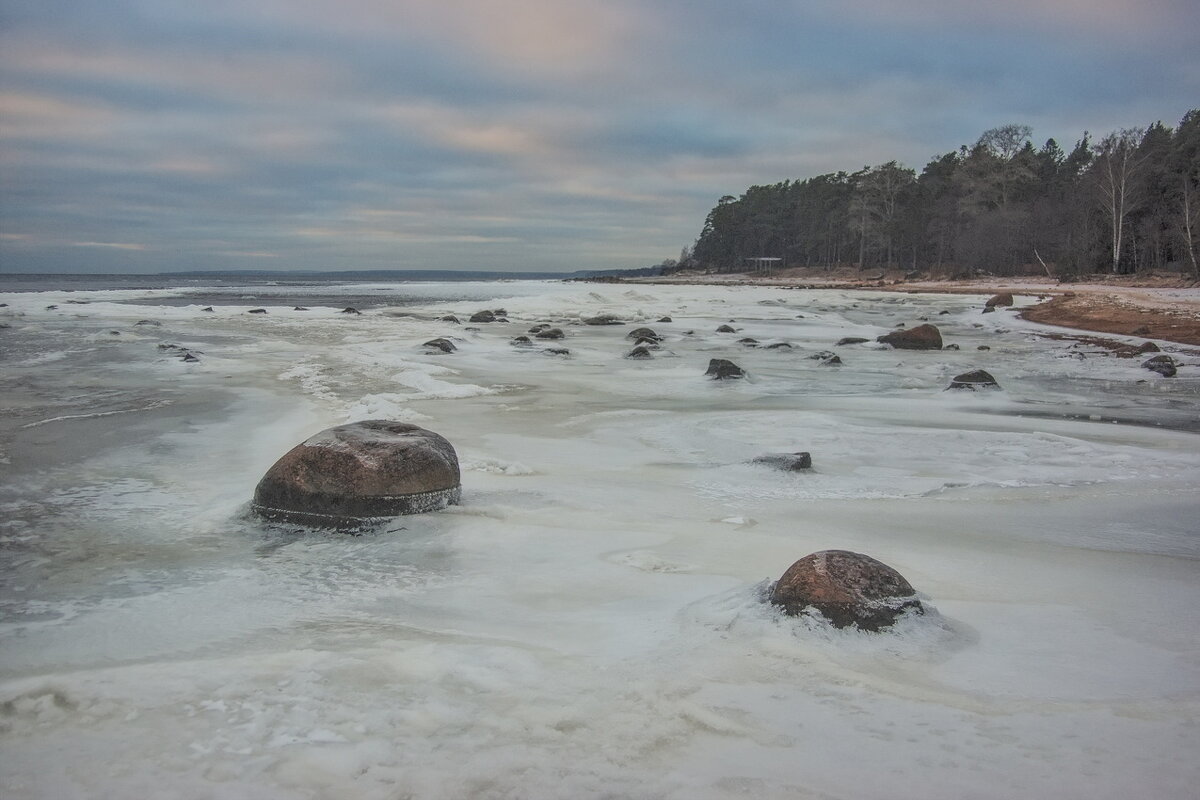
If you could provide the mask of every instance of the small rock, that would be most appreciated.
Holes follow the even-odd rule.
[[[495,321],[496,317],[493,311],[488,310],[484,310],[475,313],[469,318],[469,322],[476,323],[491,323]]]
[[[135,327],[138,326],[161,327],[161,322],[154,320],[148,320],[144,319],[135,323]]]
[[[530,328],[527,332],[531,334],[536,334],[553,326],[544,323],[542,324],[538,324]]]
[[[295,306],[292,311],[301,312],[309,311],[309,307]]]
[[[824,361],[836,357],[836,354],[830,351],[819,351],[819,352],[811,354],[807,357],[812,360]]]
[[[268,314],[267,310],[263,308],[257,308],[255,309],[251,309],[246,313],[253,314]]]
[[[1142,367],[1158,373],[1164,377],[1174,377],[1177,373],[1177,368],[1173,359],[1169,356],[1164,354],[1152,357],[1146,361],[1142,363]]]
[[[820,362],[820,366],[841,366],[843,363],[840,358],[840,357],[836,355],[832,355],[830,358],[825,359]]]
[[[356,309],[352,307],[347,307],[338,313],[353,315],[359,315],[362,313]]]
[[[565,334],[560,328],[548,328],[535,334],[535,338],[543,340],[559,340],[565,338]]]
[[[739,340],[738,343],[751,348],[758,347],[759,341],[750,337],[746,337]]]
[[[726,359],[711,359],[707,370],[705,374],[716,380],[732,379],[743,378],[746,374],[744,370],[734,363]]]
[[[203,312],[215,313],[213,308],[212,306],[208,306],[201,309],[202,313]]]
[[[979,345],[976,350],[983,351],[988,351],[990,350],[990,346],[986,345]]]
[[[795,453],[767,454],[754,458],[751,463],[762,464],[788,471],[801,471],[811,469],[812,465],[811,453],[807,452],[797,452]]]
[[[728,324],[723,324],[716,329],[716,332],[727,333],[736,333],[736,330]]]
[[[794,616],[811,607],[824,616],[837,628],[856,626],[865,631],[878,631],[894,624],[901,614],[910,609],[923,614],[923,608],[912,586],[896,570],[866,555],[842,550],[827,550],[811,554],[797,561],[784,573],[772,590],[770,602],[782,609],[785,614]]]
[[[974,390],[994,388],[1000,388],[998,383],[991,374],[983,370],[976,370],[958,375],[953,378],[947,389],[961,389]]]
[[[527,336],[523,335],[519,335],[510,340],[510,344],[519,347],[527,347],[532,345],[532,340]]]
[[[426,342],[421,346],[431,349],[440,351],[447,354],[456,351],[456,346],[448,339],[439,337]]]
[[[888,344],[897,349],[906,349],[923,350],[927,349],[940,350],[942,343],[940,332],[936,326],[929,324],[923,324],[912,329],[896,331],[877,338],[878,342]]]
[[[634,346],[644,346],[652,350],[661,349],[660,340],[652,338],[647,338],[643,337],[638,339],[634,342]]]
[[[674,322],[670,316],[663,316],[656,321],[662,323],[669,323]]]
[[[1153,342],[1148,341],[1133,350],[1134,354],[1142,354],[1152,352],[1161,352],[1160,348]]]
[[[459,318],[453,315],[446,315],[439,318],[438,321],[446,322],[456,324],[462,324]]]
[[[844,337],[837,342],[835,346],[843,346],[855,344],[865,343],[869,341],[867,338],[861,337]]]
[[[990,306],[986,306],[982,311],[982,313],[986,314],[988,313],[992,313],[996,311],[995,307]]]
[[[550,348],[545,348],[542,352],[546,354],[553,355],[570,356],[570,351],[566,348],[556,348],[552,347]]]
[[[55,310],[59,307],[58,306],[53,304],[47,306],[46,305],[45,310]]]
[[[777,342],[766,346],[766,349],[792,349],[792,344],[785,342]]]
[[[657,340],[661,340],[661,337],[652,329],[648,327],[640,327],[632,330],[626,334],[626,338],[631,339],[640,339],[645,338]]]
[[[940,315],[949,315],[951,312],[948,310],[942,310],[937,313]]]
[[[186,363],[192,363],[199,362],[200,358],[189,352],[183,355],[181,360]]]
[[[652,354],[648,348],[644,346],[636,346],[626,356],[626,358],[635,359],[648,359],[652,358]]]
[[[956,351],[960,350],[960,346],[957,344],[948,344],[943,347],[943,350],[951,351]]]
[[[507,309],[500,308],[496,309],[493,309],[492,313],[498,318],[502,317],[506,317],[509,313],[505,310]]]

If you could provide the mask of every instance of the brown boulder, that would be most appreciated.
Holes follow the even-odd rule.
[[[912,586],[894,569],[866,555],[842,550],[827,550],[811,554],[797,561],[786,571],[773,588],[770,601],[789,615],[795,616],[811,606],[840,628],[856,625],[862,630],[875,631],[891,626],[904,611],[911,608],[922,614],[923,610]]]
[[[322,527],[345,528],[358,526],[379,518],[436,510],[458,502],[461,493],[459,464],[453,446],[441,435],[407,423],[371,419],[324,430],[289,451],[270,468],[256,487],[252,509],[265,518]]]
[[[985,308],[992,308],[1000,306],[1006,307],[1014,305],[1014,299],[1011,293],[1005,292],[994,295],[985,302]]]
[[[897,330],[877,338],[878,342],[888,344],[897,349],[928,350],[940,350],[942,346],[942,340],[939,329],[935,326],[930,324],[923,324],[914,328],[905,330]]]

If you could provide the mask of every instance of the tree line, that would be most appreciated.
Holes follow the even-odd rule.
[[[987,131],[972,145],[933,158],[920,173],[895,161],[861,169],[749,188],[739,197],[723,196],[709,214],[693,249],[684,248],[677,265],[729,272],[745,271],[753,258],[779,258],[784,266],[857,266],[863,269],[899,268],[954,276],[981,269],[1004,276],[1036,270],[1061,278],[1092,272],[1126,273],[1170,269],[1200,272],[1200,109],[1194,109],[1173,130],[1159,122],[1144,128],[1123,129],[1094,140],[1086,131],[1068,153],[1053,138],[1035,148],[1028,125],[1008,125]]]

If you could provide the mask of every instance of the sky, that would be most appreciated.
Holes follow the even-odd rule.
[[[0,0],[0,271],[137,273],[188,270],[466,269],[511,271],[634,268],[674,258],[697,238],[706,215],[720,197],[746,188],[897,160],[916,169],[1001,124],[1030,124],[1036,145],[1053,136],[1068,150],[1079,137],[1162,121],[1171,127],[1200,102],[1200,4],[1192,0],[1011,0],[1001,3],[927,0],[14,0]]]

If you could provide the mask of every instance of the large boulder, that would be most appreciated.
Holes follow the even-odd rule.
[[[745,375],[745,371],[733,362],[726,359],[711,359],[707,370],[705,374],[717,380],[743,378]]]
[[[441,435],[408,423],[383,420],[369,420],[326,429],[290,450],[267,471],[255,490],[252,509],[265,518],[321,527],[352,528],[380,518],[433,511],[458,502],[461,494],[459,462],[453,446]]]
[[[878,342],[888,344],[897,349],[928,350],[940,350],[942,346],[942,340],[940,332],[936,326],[929,324],[923,324],[914,328],[897,330],[877,338]]]
[[[995,378],[985,370],[975,370],[960,374],[953,378],[947,389],[960,389],[973,390],[995,388],[1000,388]]]
[[[990,297],[985,303],[985,308],[1004,307],[1012,306],[1015,302],[1012,294],[1008,292],[1003,292]]]
[[[857,625],[861,630],[876,631],[890,626],[909,608],[923,614],[923,607],[915,595],[915,590],[896,570],[866,555],[842,550],[826,550],[811,554],[797,561],[786,571],[773,588],[770,601],[789,615],[798,615],[810,606],[831,621],[834,626],[841,628]]]

